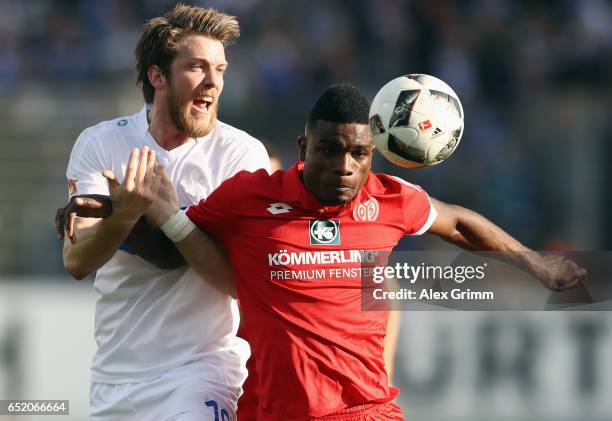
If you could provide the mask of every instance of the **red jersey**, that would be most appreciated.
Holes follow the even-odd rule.
[[[390,251],[405,234],[422,234],[432,225],[436,215],[427,195],[421,188],[387,175],[370,173],[364,186],[352,201],[338,206],[323,206],[304,186],[301,180],[302,163],[298,162],[288,171],[278,171],[269,176],[266,171],[242,172],[227,180],[205,200],[187,210],[187,216],[222,244],[234,266],[237,291],[259,378],[259,402],[257,418],[263,420],[302,420],[323,416],[348,407],[391,401],[399,392],[389,386],[383,358],[383,342],[386,330],[388,311],[361,311],[361,282],[359,257],[363,251]]]
[[[236,416],[238,421],[255,421],[257,408],[259,404],[259,382],[257,372],[255,366],[255,358],[252,352],[250,357],[245,364],[248,371],[248,376],[242,386],[243,392],[238,401]],[[241,318],[241,323],[237,332],[237,336],[249,342],[244,325],[244,318]]]

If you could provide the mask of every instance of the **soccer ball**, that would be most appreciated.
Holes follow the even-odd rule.
[[[378,151],[387,159],[397,165],[407,168],[427,167],[438,164],[447,158],[456,149],[463,134],[464,120],[463,108],[459,99],[453,89],[440,79],[426,74],[409,74],[392,80],[382,87],[376,95],[370,108],[369,119],[373,139]]]

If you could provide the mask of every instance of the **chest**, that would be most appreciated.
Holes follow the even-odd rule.
[[[197,203],[201,200],[206,198],[226,179],[233,175],[227,166],[228,156],[223,149],[211,144],[206,145],[193,142],[193,144],[187,144],[170,151],[166,151],[154,145],[148,145],[156,150],[156,161],[164,167],[166,173],[171,180],[177,193],[181,207],[186,207]],[[116,154],[116,160],[113,164],[116,173],[124,174],[127,167],[127,159],[133,147],[141,147],[127,142],[119,148],[120,152]]]
[[[250,279],[257,273],[257,280],[266,284],[264,288],[271,288],[336,287],[351,285],[359,287],[364,268],[383,263],[392,249],[404,234],[402,224],[392,219],[381,219],[377,221],[357,221],[350,215],[337,218],[320,218],[304,215],[277,217],[261,215],[238,219],[235,228],[237,233],[232,242],[226,244],[238,273]]]

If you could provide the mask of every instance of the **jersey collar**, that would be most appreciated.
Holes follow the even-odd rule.
[[[287,203],[297,205],[302,208],[313,212],[321,216],[328,217],[336,217],[341,216],[351,211],[362,202],[368,200],[369,196],[365,188],[362,188],[352,200],[343,204],[334,206],[325,206],[309,191],[305,187],[302,180],[302,175],[305,164],[301,161],[297,161],[290,169],[286,171],[283,177],[283,201]],[[368,177],[368,182],[372,175],[371,172]]]

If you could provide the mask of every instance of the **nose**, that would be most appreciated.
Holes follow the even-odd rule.
[[[351,154],[347,153],[339,156],[335,163],[334,171],[337,175],[344,176],[349,176],[353,175],[353,168],[354,160]]]
[[[215,87],[217,88],[221,86],[223,79],[222,74],[218,72],[211,65],[207,70],[201,83],[208,88]]]

